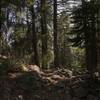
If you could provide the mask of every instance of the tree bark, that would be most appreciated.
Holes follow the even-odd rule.
[[[41,0],[41,27],[42,41],[42,68],[45,69],[47,68],[47,63],[46,59],[47,51],[47,19],[46,10],[47,12],[46,4],[46,0]]]
[[[100,74],[100,0],[97,0],[98,7],[97,20],[97,69],[99,72]]]
[[[38,65],[39,67],[39,59],[38,50],[37,41],[38,43],[37,38],[37,34],[35,30],[35,17],[34,6],[31,7],[32,17],[32,45],[34,53],[34,55],[32,59],[33,59],[34,64]]]
[[[95,24],[96,26],[95,17],[94,2],[94,0],[91,0],[89,3],[92,5],[88,5],[90,9],[89,8],[90,13],[86,12],[88,11],[88,9],[87,5],[84,0],[82,0],[83,6],[83,14],[84,18],[83,16],[84,20],[83,18],[84,26],[85,39],[85,43],[86,55],[86,62],[87,70],[91,73],[92,73],[96,71],[97,63],[97,53],[96,38],[96,29]]]
[[[54,0],[54,10],[53,21],[54,35],[54,67],[59,67],[59,53],[58,42],[58,38],[57,25],[57,0]]]

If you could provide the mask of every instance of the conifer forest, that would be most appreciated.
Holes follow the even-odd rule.
[[[0,100],[100,100],[100,0],[0,0]]]

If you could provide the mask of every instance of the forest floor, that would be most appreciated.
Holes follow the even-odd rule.
[[[8,73],[8,75],[4,76],[0,76],[0,100],[100,100],[100,78],[93,80],[90,75],[85,73],[86,74],[76,75],[72,75],[71,71],[66,69],[60,69],[56,70],[45,70],[39,71],[41,70],[36,70],[25,72],[18,72]]]

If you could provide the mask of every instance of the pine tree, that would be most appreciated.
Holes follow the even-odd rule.
[[[73,24],[74,22],[74,26],[72,32],[74,37],[75,38],[71,39],[73,43],[73,46],[85,47],[86,55],[86,64],[87,70],[91,72],[91,73],[95,71],[96,71],[97,63],[97,51],[96,47],[97,49],[96,44],[96,20],[95,20],[96,18],[95,17],[96,13],[95,4],[94,0],[91,0],[90,2],[83,0],[82,0],[82,4],[80,5],[75,9],[74,8],[73,16],[72,18],[74,19]]]
[[[100,74],[100,0],[96,0],[96,3],[97,7],[96,5],[97,9],[97,62],[98,60],[97,64],[97,68]]]
[[[54,35],[54,65],[55,67],[59,67],[59,53],[58,42],[58,38],[57,25],[57,0],[54,0],[54,5],[53,3],[54,11],[53,15],[54,13],[53,17],[53,21]]]
[[[37,38],[37,34],[35,30],[36,30],[35,27],[36,29],[35,24],[35,18],[34,5],[31,6],[32,22],[32,45],[34,53],[34,55],[32,59],[34,59],[31,61],[35,62],[33,63],[39,66],[39,58],[38,51],[37,42],[38,42]]]
[[[47,51],[47,19],[46,10],[47,12],[46,4],[46,0],[41,0],[41,33],[42,37],[41,35],[42,39],[42,68],[47,68],[47,63],[45,59],[46,59]]]

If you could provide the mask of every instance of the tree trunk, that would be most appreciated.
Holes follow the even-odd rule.
[[[47,12],[46,8],[47,10],[46,5],[46,0],[41,0],[41,27],[42,41],[42,68],[45,69],[47,68],[47,63],[46,59],[47,51],[47,19],[46,10]]]
[[[95,6],[95,1],[93,0],[91,0],[90,5],[91,3],[90,10],[91,14],[90,12],[90,18],[91,22],[89,28],[90,26],[89,35],[89,39],[88,37],[89,41],[89,45],[90,57],[89,56],[90,60],[90,65],[89,66],[91,67],[90,71],[93,72],[95,72],[97,67],[97,52],[96,39],[96,20],[95,15],[96,17]],[[88,21],[88,23],[89,23],[89,22]]]
[[[96,29],[95,24],[96,26],[95,20],[95,16],[94,5],[94,1],[89,2],[91,3],[91,6],[89,6],[90,13],[86,12],[88,11],[88,8],[84,0],[82,0],[83,6],[83,10],[84,20],[83,18],[84,26],[85,40],[86,57],[86,63],[87,69],[91,74],[96,71],[97,63],[97,53],[96,38]]]
[[[100,0],[97,0],[97,3],[99,8],[98,8],[97,21],[97,38],[98,36],[97,41],[97,69],[99,72],[100,74]]]
[[[57,0],[54,0],[54,10],[53,21],[54,35],[54,67],[59,67],[59,52],[58,43],[58,39],[57,26]]]
[[[35,17],[34,6],[31,7],[32,17],[32,45],[34,53],[34,55],[32,59],[33,59],[33,63],[39,66],[39,57],[38,53],[37,40],[37,34],[35,30]]]

